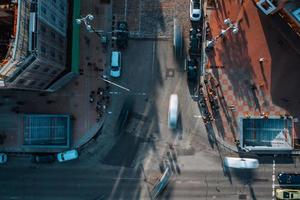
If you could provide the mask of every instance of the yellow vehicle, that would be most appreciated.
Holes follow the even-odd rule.
[[[276,189],[276,198],[282,200],[300,200],[300,190],[292,189],[283,189],[279,188],[281,189]]]

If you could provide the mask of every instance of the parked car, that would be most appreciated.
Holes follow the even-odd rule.
[[[189,53],[190,57],[199,56],[201,52],[201,34],[199,29],[191,29],[190,32],[190,40]]]
[[[190,17],[191,21],[199,21],[201,18],[201,0],[190,0]]]
[[[0,153],[0,164],[6,163],[7,161],[7,154],[3,153]]]
[[[259,167],[259,163],[257,159],[249,158],[245,158],[229,157],[225,157],[224,160],[224,164],[226,167],[240,169],[254,169]]]
[[[120,77],[121,75],[121,52],[119,51],[112,51],[111,56],[111,68],[110,75],[115,78]]]
[[[190,59],[192,60],[188,59],[186,64],[187,70],[187,78],[188,82],[193,83],[197,81],[198,75],[198,63],[196,59]]]
[[[282,173],[278,173],[277,179],[280,184],[300,184],[300,174],[296,173],[290,173],[280,172]]]
[[[276,194],[276,198],[282,200],[297,200],[295,199],[299,200],[300,198],[300,190],[292,189],[285,189],[277,188],[275,194]]]
[[[78,158],[78,154],[77,150],[71,150],[67,151],[60,153],[57,154],[57,159],[59,162],[63,162],[71,160],[76,159]]]
[[[117,39],[116,43],[119,49],[125,49],[127,47],[128,43],[129,34],[128,30],[128,26],[127,22],[121,21],[117,23]]]
[[[55,156],[52,154],[39,154],[35,155],[32,155],[31,160],[34,163],[51,163],[55,161]]]

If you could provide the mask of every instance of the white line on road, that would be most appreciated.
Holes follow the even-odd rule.
[[[125,4],[124,15],[124,21],[128,20],[127,19],[127,0],[125,0]]]
[[[141,18],[142,12],[142,4],[141,6],[142,2],[143,1],[139,0],[139,34],[141,31],[141,24],[142,16]]]
[[[197,118],[202,118],[202,116],[200,115],[195,115],[192,117]]]
[[[273,166],[272,173],[272,200],[275,200],[275,166],[276,168],[275,161],[275,157],[273,160],[273,164],[272,168]]]
[[[145,96],[148,94],[144,92],[132,92],[128,94],[131,94],[129,95],[141,96]],[[122,92],[112,91],[110,91],[109,94],[114,95],[119,95],[124,94]]]

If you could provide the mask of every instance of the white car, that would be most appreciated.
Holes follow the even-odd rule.
[[[78,158],[78,154],[77,150],[71,150],[67,151],[60,153],[57,154],[57,159],[59,162],[63,162],[71,160],[76,159]]]
[[[259,167],[259,163],[257,159],[249,158],[245,158],[229,157],[225,157],[224,160],[224,164],[226,167],[240,169],[254,169]]]
[[[116,78],[121,76],[121,52],[119,51],[112,51],[111,56],[111,69],[110,73],[111,77],[112,77]]]
[[[179,106],[178,95],[176,94],[171,94],[169,102],[168,120],[168,127],[171,129],[175,129],[177,126],[178,117],[179,113]]]
[[[4,153],[0,153],[0,163],[2,164],[7,162],[7,154]]]
[[[190,0],[190,17],[191,21],[199,21],[201,18],[201,0]]]

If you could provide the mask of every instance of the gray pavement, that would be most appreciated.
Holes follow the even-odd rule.
[[[187,87],[186,74],[183,70],[183,65],[175,60],[173,53],[172,40],[130,40],[128,49],[122,52],[122,74],[120,79],[109,79],[131,90],[129,92],[113,86],[110,87],[111,101],[108,110],[111,114],[106,114],[103,120],[103,127],[99,134],[83,147],[81,146],[79,159],[65,163],[41,164],[32,164],[26,157],[9,158],[8,164],[0,165],[0,199],[45,200],[61,200],[132,199],[150,199],[149,193],[157,177],[161,176],[162,165],[169,166],[173,174],[170,182],[160,199],[268,199],[272,198],[272,157],[264,157],[260,159],[261,164],[259,169],[253,172],[229,171],[224,172],[222,159],[226,156],[234,155],[213,141],[202,121],[197,103],[192,99],[193,89]],[[179,96],[180,108],[180,120],[178,128],[174,131],[169,130],[167,126],[167,118],[169,95],[176,92]],[[133,109],[126,126],[121,132],[115,131],[122,104],[129,95],[136,100]],[[174,11],[180,11],[182,16],[188,16],[188,10],[174,9],[175,5],[184,5],[188,2],[176,0],[176,4],[170,3],[172,1],[156,1],[148,12],[152,9],[157,9],[157,5],[162,4],[159,16],[163,16],[165,8],[171,17]],[[288,159],[276,158],[276,172],[283,171],[295,171],[300,164],[298,159]],[[114,0],[114,15],[118,17],[128,17],[135,12],[124,14],[124,8],[131,9],[136,8],[128,1],[124,0],[122,5],[119,0]],[[92,4],[86,7],[84,12],[89,12],[93,8]],[[156,35],[160,32],[155,25],[151,26]],[[137,2],[147,6],[151,1],[141,1]],[[86,82],[86,92],[90,89],[89,82]],[[82,108],[83,115],[90,115]],[[136,20],[129,28],[140,22]]]

